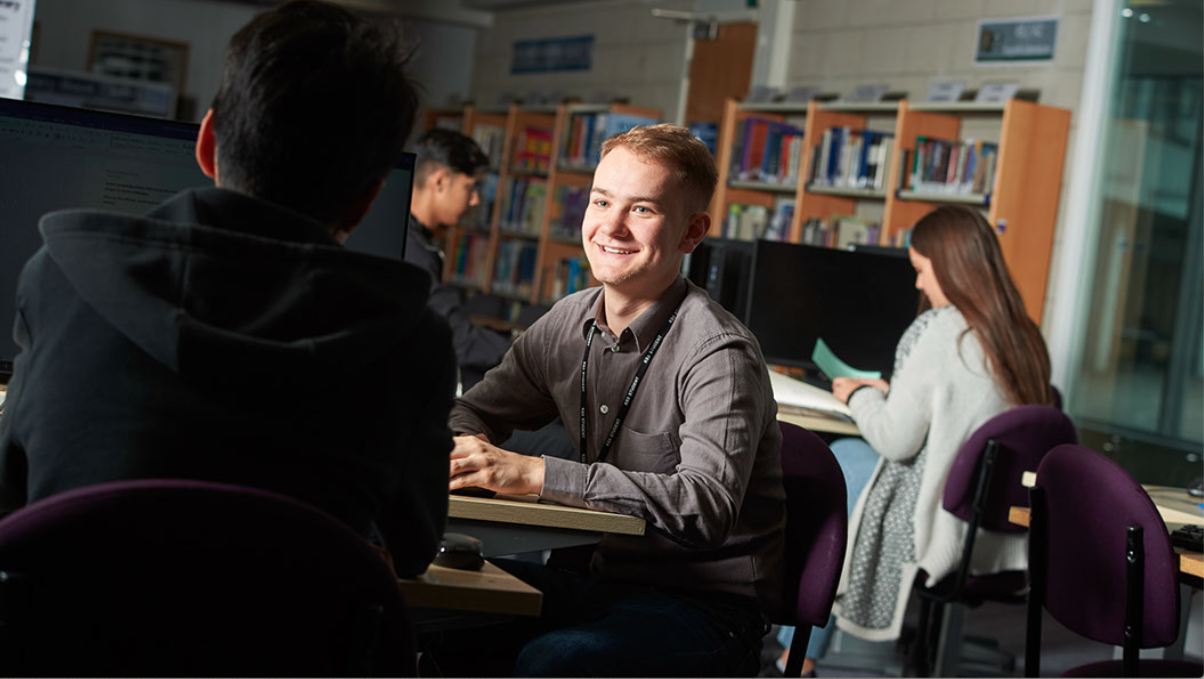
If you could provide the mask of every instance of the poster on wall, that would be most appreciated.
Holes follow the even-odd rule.
[[[592,52],[594,35],[546,39],[517,41],[513,43],[511,74],[544,73],[562,71],[589,71],[592,65]]]
[[[0,97],[19,99],[23,98],[26,81],[34,13],[35,0],[0,0]]]
[[[980,20],[977,25],[975,64],[1018,64],[1050,61],[1054,59],[1059,19],[1055,17],[1029,17],[1021,18]]]

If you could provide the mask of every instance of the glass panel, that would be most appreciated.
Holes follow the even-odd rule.
[[[1198,463],[1204,437],[1204,340],[1202,334],[1204,287],[1201,277],[1204,242],[1201,238],[1201,136],[1204,72],[1204,11],[1199,0],[1173,0],[1156,3],[1133,0],[1123,7],[1117,47],[1121,55],[1104,138],[1104,180],[1096,200],[1100,201],[1099,256],[1091,280],[1090,316],[1082,336],[1082,359],[1073,389],[1070,412],[1083,427],[1107,438],[1102,448],[1117,454],[1127,438],[1164,454],[1147,457],[1141,481],[1187,483],[1185,461]]]

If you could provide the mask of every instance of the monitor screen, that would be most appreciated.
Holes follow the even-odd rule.
[[[768,363],[816,369],[811,357],[817,338],[821,338],[842,361],[857,369],[881,371],[886,376],[892,371],[895,347],[905,329],[915,319],[920,297],[915,287],[915,273],[908,259],[891,254],[860,252],[768,241],[756,242],[746,324],[756,336]]]
[[[194,157],[197,124],[0,99],[0,226],[0,373],[9,373],[18,348],[12,338],[16,288],[21,268],[43,243],[37,227],[40,217],[50,211],[69,208],[96,208],[144,214],[183,188],[212,186],[212,181],[201,172]],[[347,241],[348,248],[399,259],[403,255],[413,179],[414,155],[405,153],[392,171],[367,218]]]

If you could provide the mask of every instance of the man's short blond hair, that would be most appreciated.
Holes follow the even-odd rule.
[[[601,158],[617,148],[624,148],[642,160],[662,162],[673,170],[679,183],[685,191],[688,211],[693,212],[706,212],[718,182],[718,174],[714,158],[705,145],[691,134],[688,129],[667,123],[637,127],[626,132],[611,136],[602,143]]]

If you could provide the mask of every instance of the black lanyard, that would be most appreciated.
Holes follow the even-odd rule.
[[[680,304],[667,319],[659,333],[646,351],[630,386],[608,435],[597,457],[596,462],[605,461],[613,442],[628,411],[635,394],[653,358],[673,324],[680,308]],[[580,435],[580,458],[583,463],[587,462],[588,437],[587,432],[587,369],[593,337],[597,329],[596,319],[591,325],[587,338],[581,368]]]

